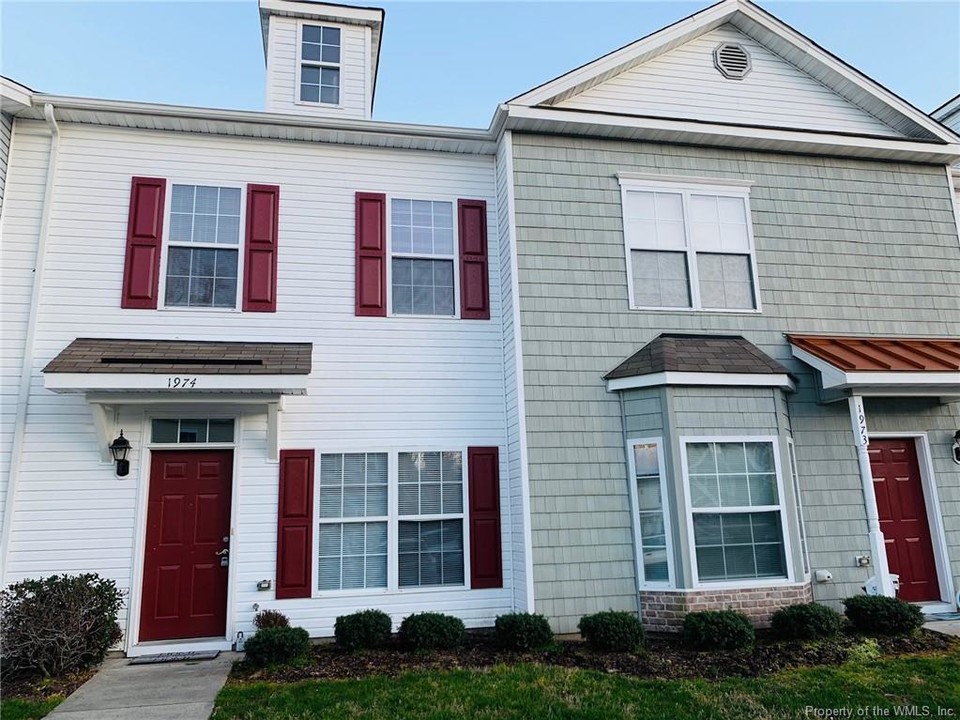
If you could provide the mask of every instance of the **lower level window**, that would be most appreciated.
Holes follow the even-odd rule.
[[[700,581],[719,581],[753,579],[787,578],[783,519],[774,441],[747,441],[743,442],[689,442],[685,445],[687,478],[690,496],[697,574]]]
[[[396,587],[461,586],[465,584],[464,531],[464,493],[462,453],[458,451],[434,451],[430,452],[401,452],[391,457],[388,453],[338,453],[321,455],[319,484],[317,492],[318,536],[318,554],[317,589],[322,591]]]

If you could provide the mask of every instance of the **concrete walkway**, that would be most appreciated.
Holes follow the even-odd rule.
[[[241,656],[235,653],[222,653],[215,660],[192,661],[131,666],[128,658],[112,658],[107,660],[95,676],[70,696],[47,717],[56,720],[193,720],[208,720],[214,706],[215,697],[224,684],[233,662]]]
[[[960,637],[960,620],[942,620],[925,623],[923,627],[926,629],[957,637]]]

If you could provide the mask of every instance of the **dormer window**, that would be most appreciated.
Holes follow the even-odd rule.
[[[340,80],[341,30],[336,27],[302,24],[299,98],[301,102],[340,105]]]

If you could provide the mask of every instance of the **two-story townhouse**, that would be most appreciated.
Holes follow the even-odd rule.
[[[573,631],[581,614],[611,608],[639,611],[648,628],[675,629],[687,609],[743,608],[762,624],[779,605],[812,599],[832,603],[864,591],[901,596],[931,612],[956,609],[960,575],[960,245],[949,167],[960,150],[957,135],[747,0],[726,0],[508,101],[494,120],[512,179],[508,215],[519,280],[514,325],[519,327],[532,540],[535,605],[562,631]]]
[[[238,632],[250,633],[256,610],[274,605],[315,636],[331,635],[337,615],[377,606],[399,620],[417,610],[453,612],[471,625],[490,625],[498,614],[528,607],[521,491],[508,471],[503,344],[504,312],[494,142],[486,131],[393,124],[371,120],[384,11],[316,3],[264,0],[260,3],[267,71],[266,112],[238,112],[45,96],[4,81],[4,150],[12,127],[2,214],[3,287],[2,583],[32,576],[97,571],[126,591],[124,647],[132,655],[176,648],[227,648]]]
[[[3,234],[3,582],[54,572],[100,571],[128,590],[125,649],[135,655],[167,647],[224,647],[264,607],[278,608],[315,635],[330,635],[337,614],[378,606],[398,620],[415,610],[440,609],[481,627],[505,611],[535,609],[569,632],[585,612],[612,607],[638,611],[651,629],[672,629],[687,608],[743,607],[761,622],[782,603],[895,590],[929,610],[953,608],[960,579],[960,467],[950,459],[960,419],[960,244],[946,165],[960,158],[959,137],[746,0],[728,0],[507,102],[486,131],[390,124],[370,120],[383,19],[380,11],[295,0],[260,0],[267,65],[267,112],[253,113],[55,97],[5,83],[3,111],[14,118],[1,227]],[[110,458],[121,429],[130,448],[126,466]]]

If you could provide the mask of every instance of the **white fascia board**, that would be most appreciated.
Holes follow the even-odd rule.
[[[259,5],[260,11],[275,14],[344,23],[369,25],[381,24],[385,12],[381,9],[314,2],[300,2],[288,0],[260,0]]]
[[[44,373],[44,388],[59,393],[116,392],[145,391],[162,391],[187,401],[198,396],[205,401],[210,399],[203,394],[210,393],[251,392],[306,394],[308,375],[228,375],[192,374],[186,369],[184,372],[164,374],[148,373]],[[179,381],[182,386],[174,388],[170,384]]]
[[[677,22],[554,79],[510,100],[510,104],[532,106],[547,103],[561,95],[569,92],[597,77],[610,72],[623,72],[636,63],[637,58],[649,54],[649,59],[677,44],[690,41],[728,21],[742,5],[736,0],[726,0]]]
[[[57,119],[62,122],[80,122],[93,125],[116,126],[156,130],[158,122],[176,120],[181,131],[218,135],[289,139],[287,133],[279,134],[278,129],[300,128],[304,133],[329,132],[332,142],[359,144],[406,148],[429,142],[441,143],[446,151],[474,154],[494,154],[496,150],[494,139],[488,130],[481,129],[423,125],[342,118],[324,118],[254,111],[221,109],[38,94],[33,96],[33,107],[19,114],[34,119],[42,119],[42,105],[49,103],[57,109]],[[211,123],[232,123],[231,132],[211,128]]]
[[[607,380],[607,392],[631,389],[673,385],[760,387],[778,387],[794,391],[796,386],[787,374],[671,372],[661,372],[652,374]]]
[[[0,76],[0,110],[7,114],[15,115],[27,108],[31,107],[33,92],[28,88],[6,77]]]
[[[832,134],[785,129],[727,125],[678,119],[625,116],[552,108],[532,108],[510,105],[506,125],[507,129],[532,132],[550,131],[563,133],[589,135],[595,137],[621,137],[659,142],[667,142],[813,154],[852,156],[940,164],[952,163],[960,159],[960,143],[948,144],[882,137]]]
[[[820,373],[821,377],[821,384],[823,388],[833,388],[843,384],[845,377],[845,373],[831,364],[814,355],[791,344],[791,349],[794,356]]]
[[[810,40],[771,14],[748,2],[743,2],[738,9],[743,16],[755,22],[798,48],[815,61],[841,76],[845,80],[882,102],[945,142],[952,144],[960,142],[960,136],[846,63],[826,52]],[[733,24],[737,25],[735,16]]]

